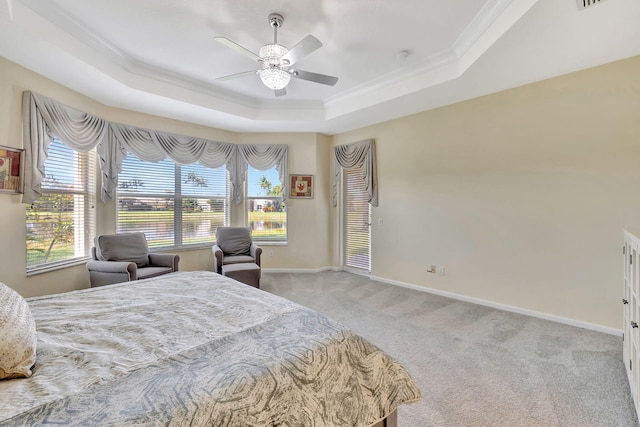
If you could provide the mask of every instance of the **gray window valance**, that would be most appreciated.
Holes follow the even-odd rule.
[[[109,145],[112,149],[111,163],[118,173],[113,174],[116,178],[112,188],[116,188],[117,176],[121,170],[122,163],[128,152],[140,159],[149,162],[156,162],[169,158],[180,164],[189,164],[197,162],[206,167],[217,168],[225,165],[230,174],[232,187],[232,198],[236,201],[236,194],[239,190],[240,201],[242,196],[242,182],[235,179],[238,175],[235,171],[235,161],[237,148],[234,144],[212,141],[204,139],[171,134],[110,122]]]
[[[336,146],[334,148],[333,175],[332,200],[334,208],[337,204],[337,192],[341,168],[352,169],[358,169],[365,184],[368,195],[369,203],[373,206],[378,206],[377,170],[374,140],[370,139],[354,143]]]
[[[104,120],[95,116],[75,110],[60,104],[48,98],[26,91],[23,95],[23,133],[25,153],[25,169],[23,202],[29,204],[34,202],[41,194],[41,183],[45,175],[44,164],[48,155],[48,148],[54,135],[64,140],[67,145],[77,151],[89,151],[103,141],[108,131],[108,123]],[[104,163],[103,153],[98,152],[102,163]],[[105,181],[103,180],[102,190],[105,191]]]
[[[239,145],[167,133],[106,121],[98,117],[76,110],[36,93],[25,91],[23,95],[23,133],[25,152],[25,186],[22,203],[33,203],[41,194],[41,182],[45,175],[44,167],[48,147],[54,135],[58,137],[67,145],[77,151],[87,151],[95,147],[100,160],[100,169],[102,177],[101,198],[104,202],[113,198],[122,164],[129,152],[144,161],[155,162],[168,158],[180,164],[199,163],[206,167],[217,168],[225,165],[230,177],[233,201],[237,204],[242,202],[242,192],[248,164],[261,171],[276,166],[282,183],[283,195],[287,199],[288,145]]]
[[[288,184],[287,180],[288,172],[288,145],[238,145],[239,154],[238,159],[239,163],[236,169],[243,175],[239,181],[243,183],[246,179],[247,164],[259,170],[266,170],[275,166],[278,173],[281,184],[282,195],[284,199],[288,199]]]

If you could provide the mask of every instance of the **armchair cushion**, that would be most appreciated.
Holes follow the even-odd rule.
[[[248,255],[234,255],[230,256],[225,256],[223,260],[225,266],[226,265],[230,264],[249,263],[255,263],[255,258]]]
[[[149,264],[148,247],[144,233],[129,233],[97,236],[95,240],[96,256],[98,260],[105,261],[124,261],[135,262],[138,267],[144,267]]]
[[[173,272],[173,269],[169,267],[148,266],[148,267],[141,268],[137,270],[137,280],[144,279],[154,277]]]
[[[173,271],[178,271],[178,263],[180,258],[178,254],[162,253],[149,253],[149,266],[169,267]]]
[[[216,235],[216,244],[224,253],[225,257],[231,255],[250,255],[250,250],[252,242],[250,227],[218,227]]]

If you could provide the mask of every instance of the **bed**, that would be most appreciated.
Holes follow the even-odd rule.
[[[180,272],[154,278],[26,300],[37,326],[37,359],[30,378],[0,380],[0,426],[43,425],[184,426],[368,426],[384,420],[400,406],[420,399],[420,392],[408,373],[398,362],[363,338],[337,323],[310,309],[212,272]]]

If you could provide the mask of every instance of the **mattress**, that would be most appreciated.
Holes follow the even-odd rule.
[[[340,324],[298,304],[211,272],[179,272],[154,278],[49,296],[28,299],[38,332],[37,360],[30,378],[0,381],[0,426],[49,425],[85,426],[89,425],[248,426],[367,426],[387,416],[400,405],[418,400],[421,394],[407,371],[389,355]]]

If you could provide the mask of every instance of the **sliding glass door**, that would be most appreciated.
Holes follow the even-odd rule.
[[[370,248],[371,210],[364,182],[359,172],[354,169],[344,169],[343,174],[343,208],[342,212],[343,238],[343,264],[346,269],[361,273],[370,273]]]

